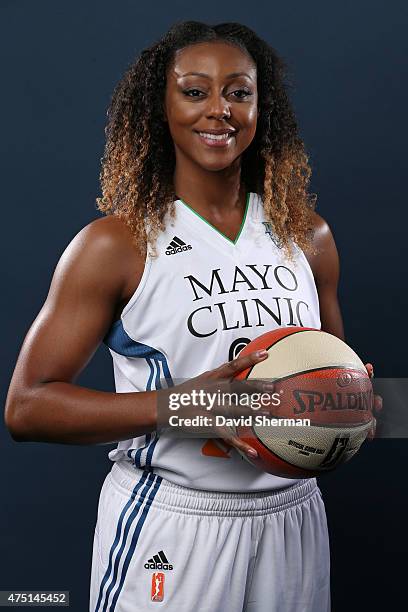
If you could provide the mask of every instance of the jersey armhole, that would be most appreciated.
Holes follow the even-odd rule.
[[[152,262],[151,258],[149,254],[149,250],[147,247],[146,252],[145,261],[143,273],[137,288],[123,309],[120,318],[117,322],[119,322],[133,307],[137,302],[140,297],[145,286],[147,282],[151,267]]]
[[[321,321],[320,302],[320,298],[318,289],[315,277],[311,266],[306,255],[303,250],[297,245],[295,245],[302,259],[306,269],[310,274],[310,276],[313,282],[317,300],[317,310],[319,322],[319,329],[321,329]]]
[[[307,270],[309,271],[314,282],[317,290],[317,286],[316,281],[313,270],[307,257],[306,256],[305,252],[295,243],[295,247],[298,251],[298,252],[304,263]]]

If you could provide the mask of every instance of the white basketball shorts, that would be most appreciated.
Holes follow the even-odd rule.
[[[328,612],[330,608],[328,531],[323,501],[315,479],[304,480],[280,492],[224,493],[195,490],[173,484],[153,473],[137,469],[126,462],[114,463],[102,487],[94,539],[90,597],[90,612],[127,612],[164,610],[172,612]]]

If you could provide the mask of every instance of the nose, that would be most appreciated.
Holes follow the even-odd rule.
[[[216,93],[213,95],[208,97],[208,105],[206,110],[206,114],[207,118],[213,118],[219,120],[230,118],[231,114],[230,105],[223,95],[217,94]]]

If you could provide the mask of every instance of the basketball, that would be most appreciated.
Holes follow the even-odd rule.
[[[289,329],[280,329],[265,333],[251,342],[241,351],[240,356],[262,349],[268,350],[268,358],[245,370],[235,377],[239,380],[270,380],[274,385],[273,393],[275,401],[268,409],[268,418],[254,412],[250,424],[237,425],[235,429],[237,436],[256,449],[258,457],[252,460],[246,455],[241,455],[260,469],[278,476],[290,478],[309,478],[332,470],[355,455],[366,437],[372,425],[372,413],[373,391],[371,382],[364,365],[356,353],[345,342],[330,334],[313,328],[294,327]]]

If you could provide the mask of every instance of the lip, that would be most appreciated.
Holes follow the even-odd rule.
[[[207,133],[218,135],[219,135],[227,133],[234,134],[238,131],[233,128],[225,128],[221,129],[208,129],[194,130],[198,133],[202,132]]]
[[[236,131],[227,129],[215,130],[206,129],[201,131],[195,130],[196,133],[201,142],[207,146],[213,148],[227,148],[232,142],[233,137],[236,135]],[[222,139],[206,138],[204,134],[210,134],[215,136],[228,135],[226,138]]]

